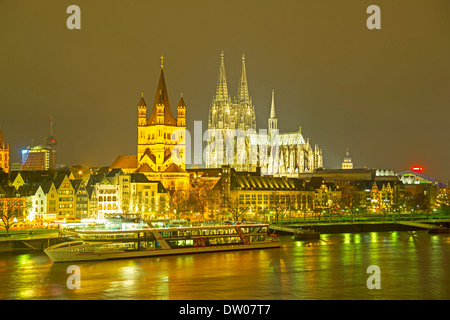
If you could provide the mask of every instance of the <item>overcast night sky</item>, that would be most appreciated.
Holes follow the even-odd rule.
[[[450,114],[450,0],[369,0],[323,0],[319,1],[231,0],[220,1],[204,0],[178,1],[124,0],[66,0],[0,0],[0,126],[5,140],[11,147],[11,163],[20,162],[20,150],[32,144],[40,144],[50,132],[50,114],[54,117],[54,134],[57,140],[57,164],[109,166],[117,156],[137,153],[137,107],[142,90],[151,113],[160,71],[160,55],[165,57],[164,69],[173,115],[181,92],[187,106],[187,127],[193,133],[194,120],[203,121],[203,129],[207,129],[208,112],[217,82],[220,60],[220,51],[224,50],[229,92],[236,96],[242,54],[245,54],[249,89],[255,105],[258,130],[267,128],[272,90],[275,90],[279,132],[297,131],[301,125],[303,135],[322,148],[325,168],[339,168],[348,146],[355,166],[404,171],[417,164],[424,167],[424,173],[447,183],[450,178],[449,118]],[[381,30],[368,30],[366,7],[376,3],[381,9]],[[66,8],[73,3],[81,8],[81,30],[68,30]]]

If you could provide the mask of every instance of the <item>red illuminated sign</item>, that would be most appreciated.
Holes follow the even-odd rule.
[[[422,172],[423,171],[423,167],[419,166],[413,166],[412,169],[412,171],[418,172]]]
[[[194,238],[193,241],[193,247],[205,247],[206,245],[206,239],[204,238]]]

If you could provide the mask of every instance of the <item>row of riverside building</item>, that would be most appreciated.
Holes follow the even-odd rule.
[[[261,175],[260,171],[252,172],[237,171],[229,166],[219,168],[186,169],[190,176],[190,187],[188,197],[199,184],[204,186],[205,206],[199,210],[193,203],[184,213],[184,218],[199,219],[195,211],[203,210],[201,218],[218,220],[231,219],[233,211],[241,210],[240,218],[260,220],[271,220],[278,216],[302,216],[306,214],[341,213],[357,208],[361,213],[407,212],[413,209],[409,203],[409,198],[423,194],[430,208],[438,208],[441,197],[447,196],[446,200],[448,205],[448,188],[430,181],[412,184],[404,183],[399,176],[388,171],[381,176],[380,170],[368,169],[349,169],[317,170],[308,176],[300,178],[280,177]],[[173,218],[175,204],[171,201],[176,191],[166,189],[160,181],[150,180],[142,173],[125,173],[119,169],[102,168],[95,171],[90,169],[63,171],[20,171],[0,175],[0,207],[8,202],[21,205],[24,211],[24,220],[31,222],[43,222],[66,221],[87,218],[102,218],[109,214],[126,213],[140,213],[147,218]]]
[[[2,182],[0,186],[0,202],[4,203],[9,202],[19,204],[23,208],[25,221],[48,222],[89,218],[101,218],[109,214],[124,212],[151,212],[156,213],[169,211],[169,199],[167,191],[162,185],[160,181],[150,181],[141,173],[124,174],[121,170],[108,170],[104,168],[97,171],[87,170],[89,173],[65,171],[24,171],[12,172],[8,175],[3,175]]]

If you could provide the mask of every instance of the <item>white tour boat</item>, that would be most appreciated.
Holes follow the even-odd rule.
[[[166,255],[252,249],[280,248],[279,238],[270,236],[268,224],[262,223],[233,223],[194,225],[184,225],[155,227],[150,223],[143,225],[141,221],[131,220],[131,223],[122,223],[114,225],[104,225],[99,229],[97,225],[95,231],[89,228],[73,229],[68,229],[64,232],[74,240],[51,246],[44,250],[53,262],[65,262],[99,260],[127,258],[146,257]]]

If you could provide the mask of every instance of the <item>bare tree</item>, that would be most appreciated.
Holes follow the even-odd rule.
[[[144,199],[141,191],[136,191],[138,192],[133,192],[130,197],[129,200],[131,203],[132,212],[142,212],[143,208]]]
[[[127,193],[126,195],[124,195],[121,202],[121,206],[122,212],[126,213],[129,212],[130,208],[130,197]]]
[[[361,206],[361,201],[362,199],[361,194],[357,188],[358,187],[356,187],[352,185],[348,185],[343,188],[340,200],[341,200],[341,207],[347,209],[350,213],[352,222],[354,219],[355,213],[359,211],[359,209]]]
[[[271,214],[275,217],[276,223],[277,225],[279,222],[280,218],[282,219],[287,213],[290,209],[290,197],[281,197],[278,193],[274,192],[272,193],[273,197],[271,203],[270,201]]]
[[[170,209],[174,214],[176,219],[179,219],[188,212],[190,211],[189,192],[181,190],[174,190],[170,199]]]
[[[293,195],[289,194],[287,195],[286,196],[287,200],[286,201],[286,214],[288,214],[290,220],[292,221],[292,214],[293,212],[296,213],[299,207],[298,203],[296,199],[297,199],[296,195]]]
[[[17,200],[8,200],[0,202],[0,227],[2,227],[6,230],[6,234],[9,235],[9,229],[15,225],[18,222],[24,218],[24,211],[25,207],[23,201]]]
[[[201,213],[203,220],[205,219],[205,214],[208,210],[208,206],[210,201],[211,201],[210,196],[211,196],[210,191],[214,185],[214,181],[203,180],[199,179],[195,179],[191,184],[190,195],[190,201],[193,209]]]
[[[250,205],[246,204],[241,204],[238,199],[227,199],[226,202],[226,207],[229,212],[231,215],[233,220],[236,221],[240,220],[249,210],[250,209]]]

